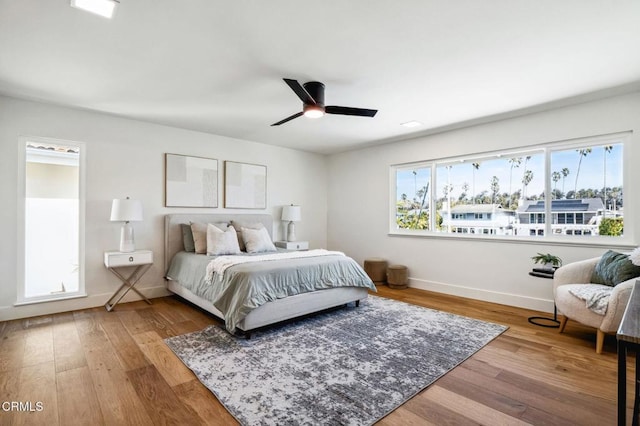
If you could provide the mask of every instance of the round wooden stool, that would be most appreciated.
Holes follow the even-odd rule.
[[[390,265],[387,270],[387,282],[390,288],[399,289],[404,289],[408,287],[408,268],[404,265]]]
[[[364,269],[367,274],[373,282],[377,285],[381,284],[385,284],[387,277],[387,261],[383,259],[379,258],[370,258],[364,260]]]

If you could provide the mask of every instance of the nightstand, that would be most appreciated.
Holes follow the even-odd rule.
[[[136,289],[134,287],[140,279],[149,269],[153,263],[153,252],[149,250],[137,250],[132,252],[126,252],[110,251],[104,253],[104,263],[107,268],[122,281],[122,284],[105,305],[106,311],[111,311],[117,303],[119,303],[126,294],[131,290],[135,292],[144,300],[149,304],[152,302]],[[118,269],[134,266],[136,267],[127,278]],[[116,297],[118,297],[116,301],[112,302]]]
[[[295,241],[291,242],[287,241],[277,241],[273,243],[275,244],[274,245],[279,248],[283,248],[287,250],[296,251],[301,251],[308,250],[309,248],[309,243],[306,241]]]

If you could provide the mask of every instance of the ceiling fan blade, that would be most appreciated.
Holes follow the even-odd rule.
[[[282,78],[285,82],[296,94],[300,98],[304,104],[316,104],[316,101],[314,99],[304,88],[297,80]]]
[[[371,109],[355,108],[338,106],[325,106],[325,112],[329,114],[350,115],[357,116],[374,117],[378,111]]]
[[[271,125],[272,126],[278,126],[303,115],[303,112],[299,112],[297,113],[292,115],[282,120]]]

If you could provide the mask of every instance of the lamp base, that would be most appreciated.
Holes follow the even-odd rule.
[[[287,240],[288,242],[292,242],[296,241],[295,229],[295,225],[293,221],[290,221],[288,225],[287,232]]]
[[[119,251],[124,252],[126,253],[135,251],[134,231],[132,227],[129,222],[126,222],[122,225],[121,232],[120,248]]]

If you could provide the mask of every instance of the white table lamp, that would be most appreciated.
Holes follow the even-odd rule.
[[[287,241],[291,242],[296,241],[295,228],[294,222],[301,220],[301,207],[296,205],[291,205],[287,206],[284,206],[282,212],[282,221],[288,221],[287,236]]]
[[[125,199],[113,199],[110,220],[124,222],[121,229],[120,252],[131,252],[135,251],[134,231],[130,221],[140,221],[143,219],[142,210],[142,203],[138,200],[133,200],[128,197]]]

